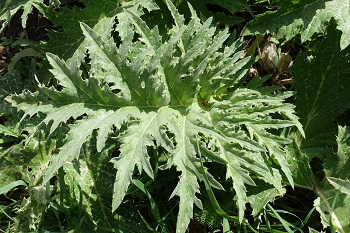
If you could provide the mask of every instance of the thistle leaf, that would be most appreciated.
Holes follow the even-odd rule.
[[[229,179],[236,198],[238,220],[243,223],[245,206],[250,202],[247,186],[255,186],[258,179],[266,185],[256,187],[259,193],[274,188],[277,194],[265,201],[271,201],[275,196],[283,194],[282,175],[286,176],[289,182],[293,184],[290,170],[286,165],[287,157],[283,149],[290,141],[283,136],[282,131],[286,128],[298,126],[297,118],[294,113],[294,106],[284,102],[292,93],[272,95],[244,88],[242,82],[253,62],[249,57],[242,59],[243,47],[239,41],[222,46],[229,36],[227,30],[218,30],[211,25],[211,18],[202,22],[191,7],[192,16],[187,25],[169,0],[167,4],[175,20],[175,26],[166,38],[161,37],[157,27],[151,28],[135,12],[127,10],[122,13],[125,17],[115,28],[96,29],[82,22],[80,25],[85,45],[89,48],[87,54],[91,61],[83,63],[89,70],[81,70],[81,57],[77,56],[65,61],[52,54],[47,54],[55,81],[53,85],[39,85],[37,93],[26,92],[6,98],[11,104],[24,112],[24,119],[38,115],[43,116],[36,129],[52,135],[59,131],[62,142],[43,173],[42,185],[47,184],[63,166],[70,180],[76,175],[79,183],[84,181],[77,172],[85,172],[89,164],[83,158],[87,145],[93,143],[96,153],[105,153],[109,144],[108,140],[115,140],[117,155],[111,161],[115,169],[114,187],[112,191],[112,211],[116,212],[121,208],[135,176],[146,174],[148,178],[158,180],[154,172],[160,168],[166,170],[176,168],[179,177],[170,198],[179,198],[178,218],[176,232],[180,233],[185,232],[193,215],[194,205],[203,209],[202,201],[199,195],[202,192],[200,182],[204,182],[212,188],[224,190],[222,180]],[[150,148],[161,149],[166,156],[165,163],[156,165],[150,161],[158,160],[157,155],[149,153]],[[89,184],[79,184],[84,192],[93,193],[92,189],[96,186],[93,182],[94,174],[87,173]],[[223,178],[205,166],[213,165],[221,167],[225,171]],[[112,29],[122,38],[116,43],[110,35]],[[78,161],[82,162],[81,167],[71,166]],[[111,18],[116,17],[116,13],[110,14]],[[95,168],[93,172],[100,174]]]
[[[327,36],[318,46],[318,52],[314,54],[315,59],[311,61],[301,55],[296,60],[292,69],[292,73],[295,79],[295,85],[297,92],[296,110],[301,120],[301,124],[304,126],[305,136],[305,140],[300,141],[302,150],[307,150],[310,152],[309,156],[320,156],[327,147],[335,143],[335,135],[337,135],[337,126],[334,121],[338,114],[343,111],[349,106],[347,89],[350,87],[350,83],[349,79],[344,78],[347,71],[347,60],[342,58],[348,53],[348,50],[340,50],[340,40],[335,41],[335,38],[339,39],[342,33],[336,29],[333,22],[329,28]],[[328,48],[331,50],[326,50],[322,48]]]
[[[340,44],[341,32],[336,29],[335,22],[331,22],[327,31],[327,35],[319,44],[313,58],[309,60],[303,56],[299,56],[293,65],[292,72],[295,79],[295,86],[297,91],[296,98],[296,109],[305,130],[305,139],[298,135],[294,137],[295,142],[293,146],[290,150],[291,155],[288,160],[296,184],[308,189],[315,190],[318,197],[313,203],[321,217],[321,221],[324,228],[331,226],[338,232],[347,232],[347,228],[350,223],[348,218],[350,204],[346,189],[340,185],[346,186],[350,175],[348,167],[349,163],[349,131],[347,127],[339,127],[335,122],[336,117],[349,108],[348,93],[347,91],[350,87],[350,81],[346,78],[348,71],[347,57],[349,53],[349,47],[341,51]],[[316,177],[310,167],[311,159],[315,157],[325,160],[322,171],[325,176],[321,181],[320,177]],[[337,148],[337,153],[332,147]]]
[[[6,0],[1,2],[0,19],[0,21],[3,21],[1,27],[0,32],[2,32],[5,28],[5,27],[9,25],[12,17],[19,11],[23,8],[23,12],[21,18],[22,27],[26,29],[26,24],[28,16],[32,11],[34,5],[38,4],[43,3],[43,0],[29,0],[31,1],[23,0],[15,1],[7,0]],[[43,10],[39,7],[38,8],[43,14]]]
[[[332,226],[338,232],[346,232],[350,222],[348,215],[350,214],[349,185],[350,173],[348,168],[350,161],[349,157],[350,149],[350,138],[349,127],[342,127],[340,126],[337,140],[338,152],[328,156],[325,165],[325,174],[327,178],[323,183],[321,187],[317,187],[316,191],[319,196],[319,198],[314,201],[317,210],[320,214],[323,227]]]
[[[341,49],[345,49],[350,44],[349,35],[350,32],[347,26],[350,18],[350,5],[348,0],[305,0],[296,3],[293,1],[282,1],[279,9],[274,12],[268,12],[258,16],[252,21],[248,23],[244,32],[243,35],[259,34],[264,34],[267,32],[275,32],[277,33],[276,37],[288,41],[300,33],[302,42],[311,40],[312,36],[319,33],[324,33],[331,18],[335,19],[337,23],[337,29],[343,32],[340,41],[340,45]],[[271,22],[268,24],[265,22]]]
[[[335,188],[343,193],[348,194],[346,195],[350,196],[350,181],[332,177],[327,177],[328,180]]]

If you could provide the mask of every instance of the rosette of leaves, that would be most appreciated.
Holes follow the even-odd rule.
[[[202,209],[202,203],[197,194],[213,189],[224,189],[219,180],[229,180],[236,198],[239,222],[243,222],[245,205],[249,202],[246,185],[255,186],[254,178],[265,181],[264,188],[257,186],[254,194],[265,191],[267,187],[276,191],[276,195],[283,195],[282,176],[293,186],[293,182],[283,149],[290,141],[283,136],[283,130],[295,126],[302,130],[294,114],[293,105],[284,101],[293,94],[286,92],[272,95],[252,89],[244,88],[243,83],[247,72],[253,61],[250,57],[245,58],[241,41],[231,42],[227,29],[220,31],[211,26],[211,18],[202,23],[190,5],[192,16],[187,25],[172,3],[168,0],[167,5],[174,19],[174,25],[167,35],[160,35],[157,27],[150,29],[139,16],[126,11],[127,21],[115,27],[110,26],[102,36],[82,22],[81,28],[89,46],[87,52],[90,61],[83,72],[79,63],[73,59],[68,63],[53,54],[46,54],[52,68],[51,72],[57,81],[56,85],[50,86],[40,85],[37,93],[26,92],[8,97],[9,102],[30,117],[40,112],[46,116],[37,127],[51,134],[63,127],[68,127],[68,131],[62,130],[64,138],[63,145],[55,150],[59,152],[52,157],[41,178],[35,185],[46,184],[63,166],[67,176],[75,169],[71,162],[77,159],[82,152],[83,146],[93,138],[96,142],[96,149],[99,153],[105,149],[106,141],[113,133],[113,139],[118,141],[119,155],[111,160],[116,172],[111,207],[113,212],[120,206],[132,182],[137,170],[156,180],[155,170],[159,168],[165,170],[175,167],[179,175],[178,182],[170,198],[180,197],[176,232],[185,232],[192,217],[194,205]],[[211,173],[208,167],[213,164],[226,170],[224,177]],[[163,154],[149,154],[149,147],[162,148]],[[78,179],[84,192],[92,187],[82,179]],[[114,29],[121,39],[116,41],[110,35]],[[201,180],[206,184],[206,191],[200,187]],[[149,159],[158,160],[158,163],[151,163]],[[223,217],[227,214],[218,211]]]

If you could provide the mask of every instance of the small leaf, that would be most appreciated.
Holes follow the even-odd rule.
[[[338,190],[350,196],[350,181],[332,177],[327,177],[328,181]]]
[[[6,185],[1,187],[0,190],[0,195],[5,194],[11,190],[18,186],[27,186],[27,184],[22,180],[16,180],[18,181],[14,181]]]

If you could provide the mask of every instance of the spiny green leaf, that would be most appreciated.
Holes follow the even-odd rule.
[[[350,3],[346,0],[304,0],[296,3],[293,1],[285,1],[281,2],[281,6],[274,12],[267,12],[257,17],[252,21],[248,23],[242,35],[261,34],[277,32],[276,37],[284,39],[288,41],[300,33],[302,42],[310,40],[315,34],[324,33],[330,19],[333,18],[337,21],[337,27],[342,33],[340,40],[340,48],[345,49],[350,44],[349,35],[350,32],[347,26],[350,18]]]
[[[317,16],[318,10],[323,9],[327,0],[312,0],[300,1],[296,3],[290,0],[286,1],[283,1],[278,9],[274,12],[267,12],[263,14],[258,16],[252,21],[248,23],[242,35],[257,34],[265,34],[265,32],[271,32],[283,31],[288,40],[290,39],[302,30],[309,28],[312,24],[314,20],[318,20]],[[319,29],[317,27],[312,30]],[[271,22],[267,25],[266,22]],[[290,34],[294,33],[294,35]]]
[[[206,0],[202,1],[194,0],[189,0],[185,2],[187,2],[196,7],[195,7],[198,14],[208,18],[214,16],[214,22],[218,24],[225,25],[235,25],[243,22],[245,20],[241,17],[236,16],[238,12],[248,11],[252,16],[253,14],[251,9],[246,0],[240,0],[232,2],[228,2],[224,0]],[[210,9],[210,5],[217,6],[223,8],[231,13],[229,15],[223,12],[215,12],[213,13]],[[188,9],[184,9],[187,7],[185,3],[183,3],[178,6],[178,8],[183,11],[185,11]]]
[[[33,138],[28,142],[26,147],[18,148],[19,150],[7,158],[6,162],[1,164],[1,166],[9,166],[10,169],[21,173],[22,179],[29,184],[28,189],[30,197],[23,202],[18,213],[14,231],[17,232],[23,232],[38,231],[43,221],[43,216],[48,203],[49,203],[51,191],[49,185],[41,183],[44,171],[48,166],[50,160],[53,155],[56,144],[55,135],[48,136],[46,133],[42,133]]]
[[[5,28],[5,27],[9,25],[11,21],[11,19],[19,10],[23,9],[23,12],[21,17],[22,27],[26,29],[26,24],[28,16],[32,11],[34,5],[35,7],[36,3],[43,3],[43,0],[4,0],[3,2],[2,0],[0,7],[1,7],[0,14],[0,21],[3,21],[1,27],[0,32],[2,32]],[[37,10],[41,10],[42,13],[43,11],[39,6]]]
[[[111,214],[111,206],[113,190],[113,181],[115,174],[113,166],[109,161],[111,158],[110,153],[115,149],[115,145],[108,145],[106,149],[100,153],[96,151],[96,146],[94,142],[89,140],[90,144],[87,144],[82,147],[82,151],[77,159],[63,165],[64,173],[65,173],[64,180],[59,180],[70,189],[65,190],[61,190],[61,192],[70,192],[60,194],[65,197],[67,201],[71,202],[71,206],[77,205],[79,208],[83,208],[87,214],[85,217],[88,222],[90,219],[96,223],[89,225],[89,229],[95,231],[100,231],[104,228],[117,228],[129,232],[134,232],[141,231],[141,224],[136,222],[132,222],[132,218],[129,219],[130,222],[125,221],[123,215],[119,216]],[[82,211],[80,214],[84,214]]]
[[[115,15],[120,12],[122,12],[122,8],[119,5],[118,1],[113,1],[103,0],[101,1],[87,0],[83,2],[85,7],[83,9],[73,8],[73,10],[66,8],[60,9],[60,13],[48,10],[45,15],[45,16],[52,20],[55,25],[63,27],[63,32],[55,32],[55,36],[52,31],[49,34],[51,38],[47,45],[47,51],[54,53],[65,59],[71,58],[74,53],[78,56],[83,56],[85,49],[81,46],[87,46],[83,44],[84,37],[81,32],[79,22],[83,22],[86,23],[97,32],[101,32],[101,35],[105,35],[107,28],[111,29]],[[58,37],[56,33],[61,33]],[[55,16],[59,13],[59,17]],[[133,6],[130,4],[126,4],[130,6]]]
[[[118,172],[115,180],[114,189],[113,203],[112,207],[113,211],[117,209],[121,203],[129,185],[132,180],[131,176],[136,165],[140,173],[144,170],[153,180],[154,177],[152,169],[147,153],[147,146],[153,146],[155,142],[157,146],[161,146],[170,152],[174,149],[171,141],[166,134],[166,125],[176,121],[174,118],[176,113],[165,107],[158,109],[157,113],[153,112],[149,112],[148,114],[140,115],[140,123],[130,126],[129,127],[127,133],[121,136],[120,140],[122,144],[120,150],[122,156],[112,160]]]
[[[349,157],[350,151],[350,138],[349,127],[339,127],[339,133],[337,139],[338,152],[329,154],[324,165],[326,178],[319,187],[315,187],[319,198],[315,201],[317,209],[321,216],[321,220],[324,227],[330,226],[338,232],[347,232],[350,221],[348,217],[350,213],[350,203],[349,194],[347,189],[348,181],[350,177],[349,166],[350,161]]]
[[[255,193],[249,196],[248,199],[248,200],[251,205],[253,209],[252,215],[255,217],[259,216],[259,215],[264,208],[266,208],[266,206],[269,202],[273,201],[279,196],[283,195],[286,191],[283,188],[282,193],[278,190],[274,188],[267,188],[267,189],[261,192],[255,194]],[[259,187],[260,186],[264,184],[258,183]],[[252,187],[253,189],[256,187]]]
[[[340,38],[341,32],[335,29],[333,23],[328,32],[327,36],[318,46],[317,53],[314,54],[314,60],[310,61],[301,55],[297,58],[292,68],[292,73],[295,79],[295,87],[297,91],[297,95],[296,110],[304,128],[306,139],[301,141],[301,150],[309,150],[311,156],[321,156],[327,148],[335,143],[335,136],[337,133],[337,127],[334,121],[337,116],[349,106],[348,97],[348,88],[350,88],[350,80],[345,78],[347,70],[347,59],[343,58],[348,54],[348,50],[340,51],[340,40],[334,40]]]
[[[332,177],[327,177],[328,180],[335,188],[343,193],[348,194],[346,195],[350,196],[350,181]]]
[[[300,150],[299,146],[294,140],[293,144],[289,145],[286,149],[288,157],[287,157],[289,168],[290,168],[295,186],[311,190],[315,187],[317,183],[317,179],[314,174],[311,168],[310,163],[311,159],[304,153]]]
[[[348,127],[343,127],[339,126],[338,129],[338,135],[336,139],[338,146],[338,151],[339,152],[330,154],[327,156],[327,160],[325,163],[325,171],[327,176],[329,177],[333,177],[337,178],[346,179],[350,178],[350,173],[349,169],[347,169],[350,163],[349,152],[350,154],[350,128]]]
[[[82,157],[83,149],[91,140],[96,142],[96,151],[103,153],[112,134],[117,146],[118,155],[111,160],[116,170],[112,199],[112,211],[116,211],[124,205],[123,201],[134,176],[145,172],[150,179],[157,179],[153,172],[160,168],[166,170],[173,167],[178,171],[179,181],[169,198],[179,197],[179,208],[176,233],[185,232],[193,215],[193,204],[202,209],[200,181],[204,181],[213,188],[220,190],[224,189],[218,178],[223,179],[206,168],[202,168],[199,154],[203,155],[204,164],[214,164],[224,169],[236,196],[239,219],[243,223],[245,206],[249,201],[246,186],[255,185],[258,176],[266,186],[256,187],[259,191],[274,188],[281,196],[284,191],[282,187],[282,172],[293,185],[290,171],[286,164],[286,156],[283,149],[290,141],[283,137],[282,131],[286,128],[298,126],[297,118],[294,114],[293,105],[285,103],[286,98],[290,97],[291,93],[272,95],[244,88],[242,83],[252,61],[249,57],[242,59],[243,51],[241,41],[231,42],[226,46],[221,45],[228,39],[228,30],[219,30],[212,26],[210,17],[202,23],[191,6],[192,17],[188,24],[184,23],[172,3],[166,1],[177,23],[166,38],[160,38],[157,26],[151,29],[134,11],[126,11],[122,13],[126,18],[114,28],[106,26],[105,30],[93,28],[84,22],[80,24],[85,45],[89,48],[86,52],[91,61],[84,63],[88,70],[81,71],[81,57],[77,56],[65,61],[52,54],[47,54],[55,80],[54,85],[40,85],[37,93],[26,92],[6,98],[11,104],[24,112],[24,117],[32,117],[39,114],[46,117],[37,125],[38,131],[53,134],[59,130],[63,142],[43,173],[42,184],[48,183],[61,167],[65,168],[70,180],[76,175],[74,163],[80,161],[85,173],[88,165]],[[150,162],[159,159],[153,154],[149,154],[149,148],[157,148],[163,150],[167,160],[158,167]],[[86,173],[89,178],[89,185],[79,184],[82,180],[80,176],[77,186],[81,188],[83,192],[92,193],[94,174]],[[121,36],[121,40],[117,42],[109,35],[112,29]]]
[[[340,45],[341,32],[337,30],[334,22],[331,22],[327,32],[327,36],[317,45],[317,49],[312,58],[308,59],[300,55],[295,62],[292,69],[292,73],[295,79],[297,112],[305,131],[305,139],[298,134],[294,138],[295,142],[293,147],[288,147],[290,156],[288,160],[296,185],[308,189],[315,190],[318,197],[314,202],[316,209],[320,214],[323,227],[331,226],[336,232],[345,232],[349,224],[348,216],[350,213],[348,196],[336,189],[330,182],[333,179],[338,179],[345,180],[349,179],[350,174],[347,168],[349,165],[348,147],[349,143],[349,135],[347,127],[338,127],[335,123],[335,118],[349,107],[347,88],[350,89],[350,83],[347,77],[348,70],[347,57],[349,53],[349,48],[341,50]],[[321,181],[314,174],[310,166],[311,160],[314,156],[326,160],[323,164],[323,171],[326,177]],[[332,148],[337,145],[338,152],[334,152]]]

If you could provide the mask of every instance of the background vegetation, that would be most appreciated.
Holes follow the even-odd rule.
[[[142,0],[134,1],[84,0],[1,0],[0,5],[1,38],[0,48],[0,232],[332,232],[350,232],[350,128],[350,79],[349,75],[350,5],[348,0],[175,0]]]

